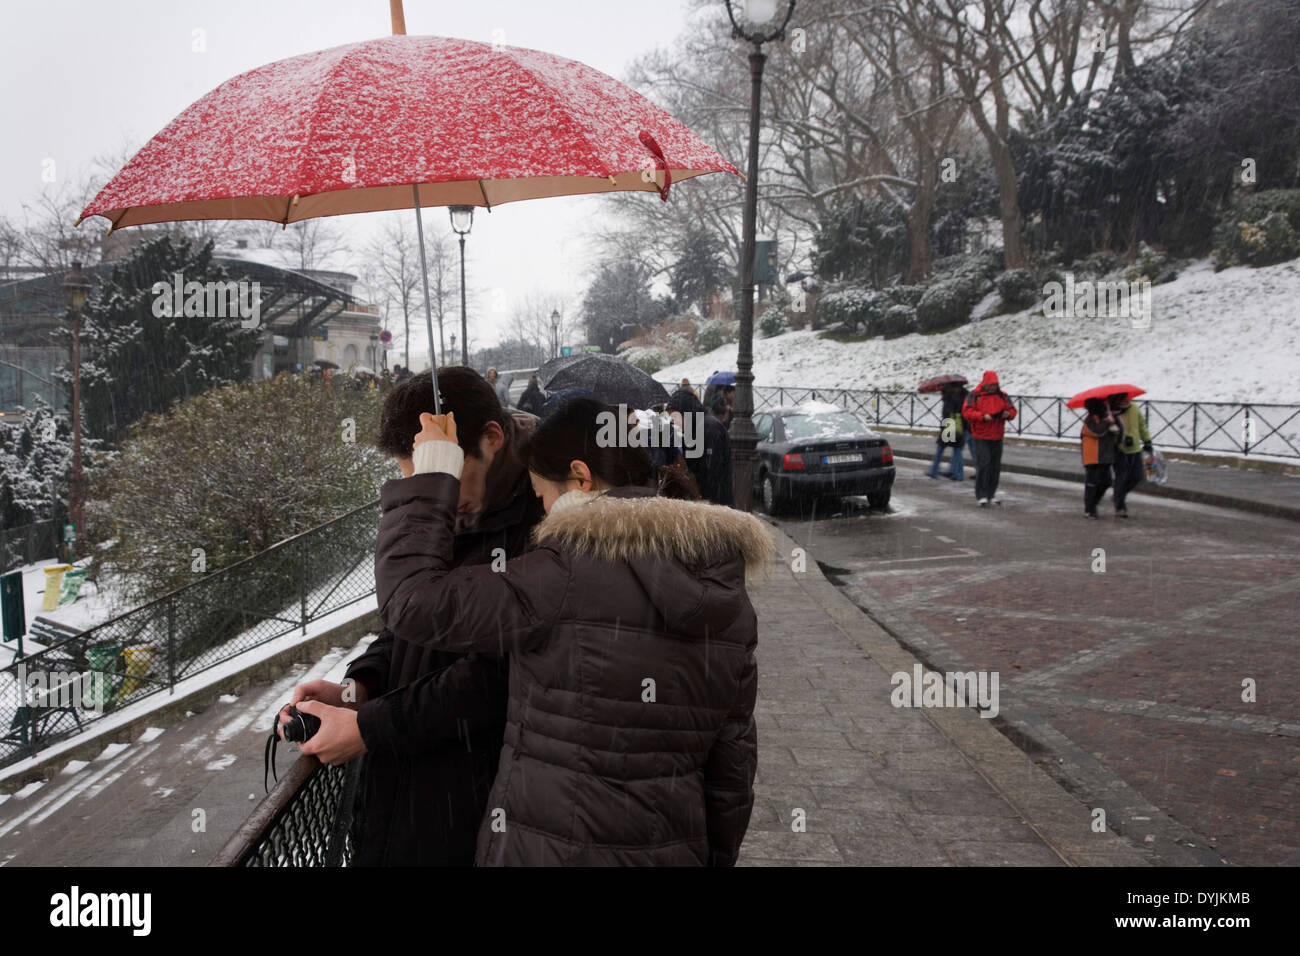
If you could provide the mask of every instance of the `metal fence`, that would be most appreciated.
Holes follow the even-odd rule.
[[[12,764],[82,730],[86,725],[133,702],[174,687],[176,683],[288,633],[374,593],[373,551],[380,510],[377,500],[174,591],[150,603],[60,641],[0,669],[0,768]]]
[[[1136,402],[1147,417],[1154,443],[1165,449],[1300,459],[1300,405],[1149,401]],[[843,406],[873,424],[936,429],[940,427],[941,396],[899,391],[754,386],[754,412],[813,400]],[[1066,408],[1067,399],[1059,397],[1012,395],[1019,414],[1007,427],[1008,434],[1035,437],[1077,439],[1083,411]]]
[[[305,755],[300,757],[211,862],[211,866],[240,867],[328,867],[347,866],[354,856],[350,832],[353,802],[359,777],[361,758],[341,767],[321,764],[315,757]]]
[[[53,558],[58,555],[58,529],[55,520],[48,520],[10,529],[0,530],[0,571],[6,571],[42,560]]]

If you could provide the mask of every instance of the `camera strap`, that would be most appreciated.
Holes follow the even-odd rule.
[[[280,737],[274,729],[270,734],[265,745],[264,754],[264,788],[269,794],[269,785],[267,781],[268,773],[278,784],[278,778],[275,767],[275,756]]]

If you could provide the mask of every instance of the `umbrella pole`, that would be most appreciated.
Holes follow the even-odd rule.
[[[421,208],[418,193],[418,185],[413,184],[414,207],[416,214],[420,255],[421,273],[423,281],[431,376],[434,394],[434,414],[441,415],[440,401],[438,391],[436,367],[437,357],[434,348],[430,298]]]

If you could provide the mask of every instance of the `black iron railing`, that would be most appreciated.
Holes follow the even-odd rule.
[[[380,511],[377,500],[174,591],[150,603],[57,642],[0,669],[0,767],[12,764],[78,732],[90,723],[133,702],[174,687],[176,683],[295,630],[374,593],[373,552]]]
[[[353,802],[360,772],[361,759],[340,767],[321,764],[315,757],[301,756],[208,865],[230,867],[335,867],[348,865],[354,856],[350,832]]]
[[[1300,405],[1196,402],[1144,401],[1136,402],[1147,417],[1153,441],[1163,449],[1300,459]],[[940,428],[941,396],[914,392],[754,385],[754,412],[813,400],[838,405],[859,414],[868,423],[903,427]],[[1008,432],[1017,436],[1077,439],[1083,411],[1066,408],[1066,397],[1020,395],[1013,397],[1019,416],[1008,425]],[[671,391],[675,383],[665,383]]]

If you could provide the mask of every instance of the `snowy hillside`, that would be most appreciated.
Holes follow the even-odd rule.
[[[1192,263],[1176,280],[1151,288],[1152,320],[1148,329],[1134,329],[1127,321],[1063,318],[1025,312],[989,318],[946,333],[841,343],[818,338],[817,331],[792,332],[754,342],[756,384],[894,390],[914,389],[922,377],[955,372],[977,381],[984,369],[997,369],[1004,388],[1012,394],[1066,396],[1101,383],[1131,382],[1147,389],[1149,399],[1300,404],[1300,260],[1263,268],[1236,267],[1215,273],[1209,260]],[[659,371],[657,380],[702,382],[713,370],[735,369],[735,343]]]

